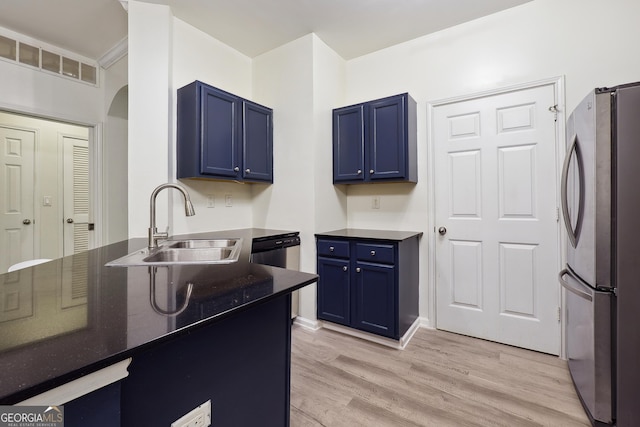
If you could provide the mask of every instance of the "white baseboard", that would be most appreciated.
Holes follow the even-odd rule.
[[[321,327],[373,342],[393,348],[403,350],[408,344],[410,340],[421,326],[420,318],[418,318],[410,327],[404,335],[398,340],[387,338],[371,333],[361,331],[329,322],[319,321]]]
[[[321,327],[320,322],[316,320],[312,320],[304,318],[298,315],[295,319],[293,323],[307,329],[315,331],[319,330]]]
[[[435,326],[429,318],[425,317],[421,317],[419,318],[420,322],[420,327],[423,328],[435,330],[436,328]]]

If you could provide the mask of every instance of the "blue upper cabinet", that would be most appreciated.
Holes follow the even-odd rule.
[[[334,172],[333,179],[335,184],[343,183],[347,184],[385,182],[417,182],[417,128],[416,103],[407,93],[333,110],[333,140]]]
[[[203,178],[255,182],[273,182],[273,145],[272,110],[201,82],[196,81],[179,89],[177,95],[177,178]]]

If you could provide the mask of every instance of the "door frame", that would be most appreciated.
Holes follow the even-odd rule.
[[[33,118],[59,122],[80,126],[88,128],[88,138],[90,150],[90,204],[91,216],[90,221],[95,223],[93,242],[93,248],[101,246],[106,239],[105,233],[107,228],[103,224],[105,204],[103,200],[104,189],[101,183],[105,181],[103,173],[103,122],[93,123],[86,120],[72,118],[65,115],[44,111],[37,108],[28,108],[11,104],[4,103],[0,101],[0,110],[10,114],[25,115]],[[34,204],[38,202],[36,195],[40,192],[39,184],[36,179],[34,187]],[[36,158],[34,167],[39,168],[38,161]],[[39,217],[34,218],[39,222]],[[34,149],[38,144],[37,140]],[[37,242],[39,244],[38,235]]]
[[[565,103],[565,77],[564,75],[550,78],[492,89],[487,91],[478,92],[439,100],[427,101],[427,163],[428,167],[427,176],[428,181],[427,194],[427,222],[428,250],[427,263],[428,267],[427,282],[427,304],[428,312],[423,324],[430,328],[436,329],[436,312],[437,308],[436,293],[436,228],[435,217],[436,213],[435,198],[435,149],[434,118],[435,108],[450,104],[530,89],[545,86],[552,86],[555,94],[557,119],[556,134],[556,181],[559,186],[563,159],[565,154],[565,126],[566,120]],[[559,300],[561,309],[560,318],[560,357],[566,360],[566,341],[565,337],[566,315],[564,291],[558,285]],[[560,255],[557,266],[558,272],[566,262],[566,252],[567,236],[560,222],[562,221],[558,210],[558,250]],[[558,190],[556,198],[556,206],[560,207],[560,193]]]

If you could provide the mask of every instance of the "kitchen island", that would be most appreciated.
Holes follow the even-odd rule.
[[[246,229],[179,236],[192,239],[242,238],[242,250],[238,261],[230,264],[172,266],[168,267],[105,267],[106,263],[146,246],[146,239],[131,239],[0,276],[3,307],[0,320],[0,404],[16,404],[130,359],[127,377],[64,404],[66,425],[167,425],[211,398],[213,425],[253,425],[258,419],[261,425],[287,425],[289,408],[290,326],[291,292],[316,281],[316,275],[250,263],[251,239],[281,233],[273,230]]]

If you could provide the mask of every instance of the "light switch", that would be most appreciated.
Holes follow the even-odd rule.
[[[233,205],[232,195],[230,194],[226,194],[225,197],[225,206],[228,207],[232,207]]]
[[[50,196],[44,196],[43,199],[43,206],[52,206],[52,197]]]

